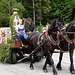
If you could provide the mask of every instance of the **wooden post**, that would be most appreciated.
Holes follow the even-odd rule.
[[[35,25],[35,9],[34,0],[32,0],[33,2],[33,13],[34,23]]]
[[[75,22],[75,7],[73,10],[73,19]]]

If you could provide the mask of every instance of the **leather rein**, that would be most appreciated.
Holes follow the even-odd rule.
[[[66,41],[67,41],[68,45],[68,51],[61,50],[63,49],[58,45],[61,43],[57,44],[57,43],[50,34],[50,36],[48,36],[48,37],[51,42],[60,49],[60,53],[67,53],[68,52],[70,48],[70,44],[74,44],[75,43],[75,39],[70,40],[68,36],[67,35],[68,34],[74,34],[74,39],[75,37],[75,32],[64,32],[67,34],[64,36],[63,36]],[[62,34],[60,33],[54,32],[50,32],[50,33],[55,34]],[[57,53],[59,52],[54,52]]]

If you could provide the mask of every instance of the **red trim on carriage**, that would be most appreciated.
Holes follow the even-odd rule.
[[[48,39],[47,30],[45,33],[47,39]],[[51,41],[50,42],[51,44],[55,46]]]

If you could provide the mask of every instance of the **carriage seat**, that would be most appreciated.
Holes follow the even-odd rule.
[[[13,42],[13,47],[21,47],[21,42],[16,39],[18,39],[17,36],[16,30],[14,34],[13,32],[13,40],[12,44]]]
[[[13,47],[21,47],[21,42],[16,40],[13,40]]]

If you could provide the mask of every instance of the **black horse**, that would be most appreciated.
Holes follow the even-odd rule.
[[[75,21],[71,22],[66,28],[66,33],[64,35],[64,39],[63,37],[64,40],[60,42],[60,45],[59,45],[62,49],[63,51],[67,51],[65,50],[69,51],[70,57],[70,63],[71,61],[70,66],[70,72],[73,74],[75,74],[75,72],[73,62],[73,57],[74,47],[75,35],[74,31],[75,33]],[[57,65],[57,69],[60,70],[62,69],[61,64],[63,53],[60,53],[59,61]]]
[[[38,32],[34,32],[30,34],[29,37],[27,39],[28,40],[29,49],[31,53],[35,48],[38,47],[38,44],[40,45],[41,43],[44,43],[46,40],[47,42],[44,45],[41,46],[40,51],[42,48],[47,58],[50,60],[50,63],[52,64],[52,67],[53,67],[53,73],[54,75],[57,75],[57,72],[54,66],[54,62],[52,58],[52,54],[54,52],[54,49],[55,49],[55,45],[52,44],[52,42],[49,41],[47,41],[48,38],[47,38],[47,36],[45,35],[45,33],[42,34]],[[61,31],[63,27],[64,28],[65,23],[64,23],[64,20],[60,18],[56,19],[51,24],[48,30],[48,35],[51,35],[53,39],[56,41],[57,40],[57,34],[53,34],[53,33],[51,33],[52,31],[57,33],[57,31]],[[34,55],[35,55],[35,53],[30,56],[30,61],[31,61],[30,66],[31,69],[34,69],[34,67],[33,67],[33,59],[34,59]],[[43,68],[44,71],[47,71],[47,69],[46,69],[46,65]],[[38,51],[36,53],[39,52]],[[38,43],[38,42],[40,42]]]

